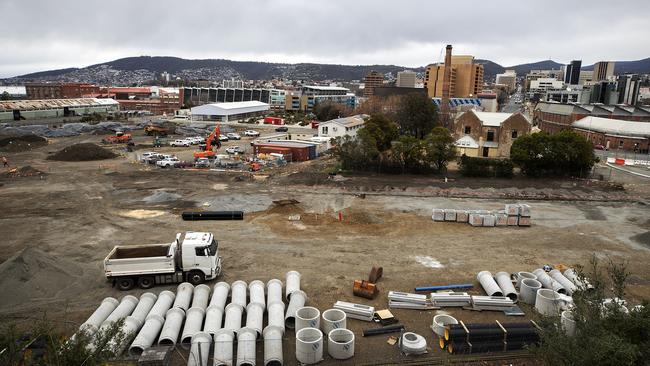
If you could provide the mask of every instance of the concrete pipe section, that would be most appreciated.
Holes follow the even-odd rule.
[[[337,309],[328,309],[322,313],[322,327],[324,335],[328,335],[330,331],[335,329],[346,328],[347,324],[347,317],[344,311]]]
[[[535,279],[526,278],[521,282],[520,291],[520,300],[525,303],[533,305],[535,304],[536,300],[537,291],[542,288],[542,284]]]
[[[289,301],[292,293],[296,291],[300,290],[300,282],[301,276],[299,272],[295,271],[290,271],[286,273],[286,279],[285,298]]]
[[[177,307],[185,311],[189,309],[192,298],[194,287],[193,285],[187,282],[185,282],[178,285],[176,296],[173,307]]]
[[[192,336],[191,341],[191,345],[190,352],[188,356],[188,366],[207,366],[208,364],[209,353],[212,341],[212,337],[208,334],[203,332],[198,332]]]
[[[280,302],[275,302],[269,303],[267,307],[268,319],[268,326],[276,326],[282,329],[283,335],[285,330],[285,306],[283,302],[279,301]]]
[[[192,304],[192,308],[200,308],[205,311],[207,307],[210,293],[211,290],[210,287],[204,284],[199,284],[194,288],[193,295]]]
[[[457,319],[449,315],[440,314],[434,316],[431,328],[433,332],[437,334],[442,339],[444,336],[446,327],[451,324],[458,324]]]
[[[354,356],[355,336],[353,332],[347,329],[333,329],[328,335],[328,354],[333,358],[339,360],[343,360],[348,359]]]
[[[234,332],[230,330],[226,329],[220,329],[215,333],[214,337],[213,366],[232,366],[233,362],[234,346]]]
[[[244,310],[247,304],[247,283],[241,280],[239,280],[232,283],[231,288],[231,303],[240,305]]]
[[[549,276],[552,278],[565,288],[567,296],[568,295],[573,295],[571,294],[577,290],[577,289],[576,285],[566,277],[559,271],[559,270],[555,269],[549,272]]]
[[[176,344],[185,315],[185,311],[178,307],[173,307],[167,311],[164,324],[159,338],[158,345],[165,345],[172,346]]]
[[[284,329],[277,326],[269,325],[263,330],[264,346],[264,366],[283,366],[283,357],[282,338],[284,333]]]
[[[282,302],[282,289],[283,285],[281,281],[277,279],[272,279],[267,282],[267,305],[276,302]]]
[[[304,328],[296,333],[296,359],[302,364],[306,365],[318,363],[323,360],[323,334],[319,329],[313,328]]]
[[[173,303],[176,295],[172,292],[167,290],[160,292],[157,300],[148,314],[146,320],[151,316],[156,315],[164,318],[166,313],[171,307]]]
[[[102,323],[99,330],[103,330],[107,328],[112,324],[117,321],[128,316],[132,313],[139,301],[135,296],[129,295],[125,295],[121,300],[119,304],[111,313]]]
[[[224,324],[223,328],[230,330],[234,332],[238,331],[241,327],[242,322],[243,308],[241,305],[235,303],[231,303],[226,306],[225,311],[225,317]]]
[[[297,310],[303,307],[307,301],[307,297],[305,293],[300,290],[296,290],[292,295],[288,306],[286,311],[285,318],[285,327],[291,329],[295,328],[295,324],[296,320],[295,318]]]
[[[320,312],[317,308],[313,307],[302,307],[296,311],[295,330],[297,332],[303,328],[315,328],[320,329]]]
[[[483,288],[488,296],[504,296],[500,288],[495,281],[492,275],[489,271],[482,271],[478,273],[477,278]]]
[[[593,289],[593,287],[586,279],[582,279],[580,278],[575,270],[571,268],[570,268],[565,271],[564,272],[564,276],[570,280],[571,282],[575,284],[577,288],[584,290],[589,290]]]
[[[133,338],[138,332],[142,326],[142,322],[132,316],[127,316],[121,328],[121,331],[124,336],[119,342],[114,338],[109,341],[106,346],[107,349],[112,351],[117,356],[121,355],[124,351],[129,345],[128,340]]]
[[[266,306],[265,297],[265,286],[263,282],[258,280],[254,280],[248,285],[249,293],[250,303],[259,303],[264,307]]]
[[[536,298],[535,307],[538,312],[543,315],[551,316],[555,316],[559,315],[561,308],[562,301],[561,297],[559,293],[550,289],[541,289],[537,291]]]
[[[496,275],[496,281],[498,285],[502,291],[503,295],[507,297],[513,301],[513,302],[517,302],[518,296],[514,286],[513,286],[510,273],[504,272],[498,272]]]
[[[206,316],[203,331],[210,334],[215,335],[216,331],[222,328],[222,324],[224,309],[216,305],[210,305],[206,311]]]
[[[220,307],[223,311],[225,308],[229,292],[230,292],[230,285],[225,282],[218,282],[214,287],[213,293],[210,302],[209,306],[216,306]]]
[[[532,279],[537,280],[537,276],[534,274],[530,272],[520,271],[521,272],[517,272],[517,288],[521,289],[521,282],[525,279]]]
[[[256,366],[256,344],[257,332],[253,329],[245,327],[238,331],[237,338],[237,351],[236,366]]]
[[[562,294],[566,294],[566,289],[562,285],[547,274],[544,270],[540,268],[533,271],[533,273],[537,276],[537,280],[541,283],[544,288],[553,290],[557,292]]]
[[[161,330],[165,321],[164,318],[156,314],[149,314],[144,325],[132,343],[129,349],[129,355],[133,357],[140,356],[144,351],[152,346]]]
[[[561,314],[561,324],[565,332],[568,336],[574,336],[576,331],[576,324],[572,313],[568,310],[564,310]]]
[[[140,323],[144,324],[146,318],[150,311],[153,307],[158,297],[154,293],[148,292],[141,295],[140,299],[136,307],[132,313],[131,316],[138,320]]]
[[[84,332],[90,336],[96,333],[99,329],[102,324],[108,317],[117,307],[120,303],[118,300],[112,297],[106,297],[101,303],[100,305],[93,313],[79,328],[79,330]]]
[[[263,324],[264,306],[261,304],[256,302],[252,302],[247,306],[246,315],[246,328],[252,329],[256,331],[256,337],[258,338],[262,336]]]
[[[205,312],[202,308],[198,307],[192,307],[187,311],[186,319],[181,338],[181,346],[186,348],[190,348],[191,344],[192,337],[197,333],[201,332],[203,325],[204,318]]]

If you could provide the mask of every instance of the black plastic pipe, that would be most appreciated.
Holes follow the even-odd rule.
[[[385,334],[390,333],[399,332],[404,329],[404,325],[398,324],[396,325],[392,325],[374,329],[368,329],[363,331],[363,335],[364,337],[369,336]]]
[[[244,211],[200,211],[196,212],[182,212],[182,219],[187,221],[208,220],[243,220]]]

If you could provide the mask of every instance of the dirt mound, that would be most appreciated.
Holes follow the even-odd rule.
[[[6,176],[10,178],[36,176],[44,175],[47,174],[43,172],[28,165],[20,168],[14,168],[3,174]]]
[[[78,143],[65,148],[53,154],[47,158],[48,160],[67,161],[88,161],[110,159],[117,157],[117,155],[110,151],[95,144],[89,143]]]
[[[0,151],[9,152],[20,152],[29,150],[47,145],[47,139],[39,136],[33,135],[25,135],[23,136],[12,136],[0,138]]]
[[[8,305],[22,303],[32,300],[54,297],[60,291],[70,285],[81,272],[79,267],[76,263],[61,257],[57,257],[36,248],[25,248],[1,264],[0,265],[0,292],[6,295],[0,297],[0,306],[4,307]]]

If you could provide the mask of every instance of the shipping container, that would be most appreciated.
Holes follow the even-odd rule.
[[[265,117],[264,120],[264,124],[283,125],[284,125],[284,121],[282,118],[276,117]]]
[[[291,162],[292,160],[292,150],[289,148],[285,148],[269,146],[259,146],[256,150],[256,154],[262,153],[265,154],[273,154],[271,153],[281,154],[283,157],[287,162]]]
[[[254,152],[259,153],[260,149],[264,147],[285,148],[291,149],[292,161],[305,161],[310,160],[310,156],[315,156],[310,150],[310,146],[300,144],[292,143],[288,143],[284,144],[280,142],[274,143],[263,143],[254,145]],[[315,153],[315,146],[311,148]]]

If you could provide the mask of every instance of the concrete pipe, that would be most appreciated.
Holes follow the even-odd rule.
[[[542,269],[537,269],[532,272],[537,276],[537,280],[541,283],[544,288],[553,290],[559,293],[566,294],[566,289],[558,282],[551,277]]]
[[[296,311],[295,330],[297,332],[303,328],[320,328],[320,312],[317,308],[313,307],[302,307]]]
[[[561,314],[561,324],[565,332],[568,336],[574,336],[576,331],[576,324],[572,313],[568,310],[564,310]]]
[[[167,311],[164,324],[159,338],[158,345],[165,345],[172,346],[176,344],[185,315],[185,311],[178,307],[172,307]]]
[[[346,328],[346,321],[347,317],[345,312],[339,309],[328,309],[322,313],[322,323],[323,333],[327,335],[332,329]]]
[[[250,303],[260,303],[264,308],[266,304],[265,299],[265,286],[263,282],[258,280],[254,280],[248,285],[249,293]]]
[[[242,320],[243,308],[241,305],[235,303],[231,303],[226,306],[225,311],[225,318],[223,328],[230,330],[234,332],[238,331],[241,327]]]
[[[156,314],[149,314],[145,323],[131,345],[128,351],[131,357],[139,356],[147,349],[153,345],[165,322],[164,318]]]
[[[225,308],[229,292],[230,292],[230,285],[225,282],[218,282],[214,287],[213,293],[210,302],[210,306],[216,306],[220,307],[223,311]]]
[[[296,333],[296,357],[299,362],[305,365],[318,363],[323,360],[323,334],[319,329],[313,328],[304,328]]]
[[[117,356],[121,355],[128,346],[130,344],[130,340],[136,335],[142,326],[142,322],[132,316],[127,316],[124,320],[124,322],[121,328],[121,332],[125,336],[119,340],[114,338],[109,341],[106,348],[112,351]]]
[[[203,331],[210,334],[214,335],[217,330],[221,329],[222,325],[223,315],[224,309],[216,305],[210,305],[206,311],[206,316]]]
[[[444,337],[446,326],[453,324],[458,324],[458,320],[452,316],[443,314],[439,314],[434,316],[431,328],[433,332],[437,334],[441,339]]]
[[[561,308],[561,303],[562,301],[559,293],[550,289],[541,289],[537,291],[536,298],[535,307],[538,312],[543,315],[551,316],[555,316],[559,315]]]
[[[513,286],[510,273],[504,272],[498,272],[496,275],[496,281],[504,296],[508,297],[514,302],[518,301],[518,296],[514,286]]]
[[[88,336],[95,334],[99,328],[102,324],[108,317],[117,307],[120,303],[118,300],[112,297],[106,297],[101,303],[100,305],[93,313],[79,328],[79,330],[85,332]]]
[[[304,292],[300,290],[295,290],[292,295],[288,306],[286,312],[284,319],[285,319],[285,327],[291,329],[295,328],[295,323],[296,319],[295,318],[297,310],[303,307],[307,300],[307,296]]]
[[[483,288],[488,296],[504,296],[500,288],[497,284],[489,271],[482,271],[478,273],[477,278]]]
[[[567,296],[568,295],[573,295],[571,294],[577,290],[577,289],[576,285],[566,277],[559,271],[559,270],[555,269],[549,272],[549,276],[552,278],[565,288]]]
[[[151,316],[156,315],[164,318],[166,313],[171,307],[173,303],[175,298],[175,294],[173,292],[165,290],[160,293],[157,300],[147,316],[147,320]]]
[[[517,272],[517,288],[521,289],[521,282],[525,279],[532,279],[537,280],[537,276],[534,274],[530,272],[520,271],[521,272]]]
[[[576,285],[576,287],[582,290],[589,290],[593,289],[593,287],[586,279],[582,279],[580,278],[575,270],[571,268],[569,268],[564,272],[564,276],[567,278]]]
[[[226,329],[220,329],[215,333],[214,338],[214,346],[213,357],[214,361],[213,366],[232,366],[233,362],[234,346],[234,332],[230,330]]]
[[[237,338],[237,351],[236,366],[256,366],[256,342],[257,334],[256,330],[250,328],[244,327],[238,331]]]
[[[210,287],[204,284],[200,284],[195,287],[193,291],[192,308],[200,308],[205,311],[207,307],[211,289]]]
[[[279,301],[280,302],[275,302],[269,303],[267,307],[268,319],[268,326],[276,326],[282,329],[283,335],[285,328],[285,306],[283,302]]]
[[[247,302],[247,283],[241,280],[239,280],[232,283],[231,288],[231,303],[237,304],[241,306],[241,307],[245,309]]]
[[[276,302],[282,302],[282,289],[283,285],[281,281],[277,279],[272,279],[267,282],[267,305]]]
[[[521,282],[520,291],[520,300],[525,303],[533,305],[535,304],[537,291],[542,288],[542,284],[538,281],[534,279],[526,278]]]
[[[328,353],[331,357],[335,359],[340,360],[348,359],[354,356],[355,336],[353,332],[347,329],[333,329],[328,335]]]
[[[292,293],[296,291],[300,290],[300,282],[301,276],[299,272],[295,271],[290,271],[286,273],[286,280],[285,297],[288,302]]]
[[[190,352],[188,356],[188,366],[207,366],[212,339],[211,335],[203,332],[198,332],[192,336],[191,341],[191,345]]]
[[[115,322],[130,315],[133,311],[138,303],[139,300],[134,296],[130,295],[125,295],[121,300],[118,306],[111,313],[102,323],[100,327],[101,330],[105,329]]]
[[[174,302],[173,307],[177,307],[185,311],[189,309],[192,298],[194,286],[187,282],[179,284]]]
[[[154,294],[150,292],[142,294],[136,307],[132,313],[131,316],[135,318],[143,324],[154,305],[158,297]]]
[[[264,342],[264,366],[283,366],[283,353],[282,340],[284,329],[277,326],[269,325],[264,328],[263,334]]]
[[[264,306],[261,304],[256,302],[252,302],[247,306],[246,315],[246,328],[250,328],[256,331],[256,337],[262,337],[263,324]]]
[[[181,346],[186,348],[190,348],[191,344],[192,337],[197,333],[201,332],[203,325],[204,318],[205,312],[202,308],[198,307],[193,307],[188,310],[186,317],[185,325],[182,332],[181,341]]]

